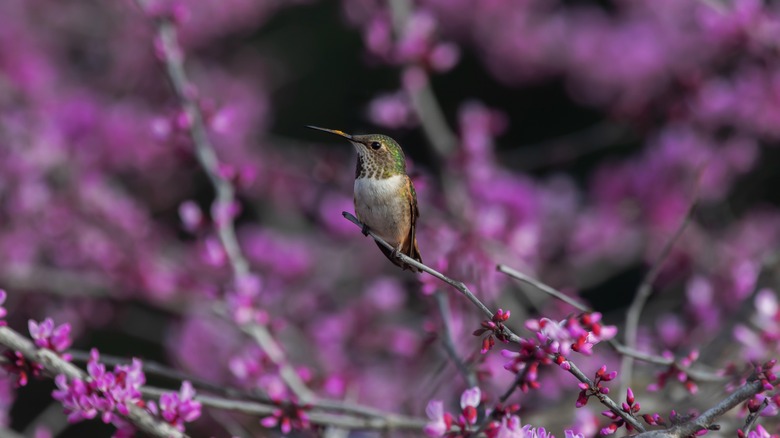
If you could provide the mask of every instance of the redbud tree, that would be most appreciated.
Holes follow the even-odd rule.
[[[770,437],[780,434],[776,365],[780,343],[779,299],[780,185],[780,5],[763,0],[347,0],[337,1],[143,0],[86,1],[6,0],[0,8],[0,436],[120,436],[272,436],[591,437],[605,435]],[[418,275],[399,269],[376,250],[386,244],[351,215],[355,155],[348,146],[304,129],[309,124],[358,133],[386,133],[401,143],[418,197],[417,237],[424,262]]]

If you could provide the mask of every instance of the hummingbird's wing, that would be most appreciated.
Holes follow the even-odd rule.
[[[402,247],[402,252],[412,258],[421,263],[422,261],[416,239],[416,223],[419,213],[416,192],[411,180],[407,175],[406,177],[406,186],[405,191],[407,189],[409,196],[405,197],[410,200],[410,223],[409,234]],[[407,264],[403,269],[410,269],[415,272],[420,272],[420,270]]]

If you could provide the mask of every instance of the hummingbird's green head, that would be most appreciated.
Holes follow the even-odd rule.
[[[388,136],[380,134],[356,135],[351,135],[339,130],[334,130],[312,126],[308,126],[309,128],[328,132],[346,138],[355,148],[358,154],[358,159],[356,173],[356,178],[369,178],[384,179],[396,175],[406,173],[405,158],[401,147],[395,140]]]

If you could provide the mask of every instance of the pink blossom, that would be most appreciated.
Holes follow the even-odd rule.
[[[184,423],[193,421],[200,417],[201,413],[201,403],[193,399],[196,392],[189,381],[184,381],[178,394],[176,393],[165,393],[160,396],[159,402],[159,406],[151,401],[148,406],[150,411],[154,414],[158,414],[167,422],[171,424],[179,430],[184,432]]]
[[[88,375],[86,380],[76,378],[69,381],[65,375],[58,375],[55,380],[57,387],[52,393],[52,397],[62,403],[68,416],[68,420],[73,423],[88,419],[94,418],[100,413],[103,423],[113,423],[120,418],[116,416],[115,411],[123,415],[128,415],[128,405],[135,404],[141,401],[140,387],[145,383],[145,378],[140,360],[134,358],[131,365],[116,365],[113,372],[106,371],[105,365],[99,363],[99,352],[93,348],[90,353],[90,359],[87,365]]]
[[[70,336],[71,326],[67,323],[55,327],[52,318],[46,318],[43,322],[38,323],[33,320],[28,320],[28,326],[30,334],[38,347],[50,349],[60,354],[64,353],[68,349],[72,343]],[[68,360],[67,355],[62,356]]]
[[[196,203],[192,201],[185,201],[179,205],[179,215],[185,229],[191,232],[196,230],[203,224],[203,215],[202,211]]]
[[[450,414],[445,412],[444,411],[442,402],[437,400],[431,400],[426,407],[426,414],[431,421],[428,422],[424,428],[426,435],[430,437],[440,437],[450,430],[452,423],[452,418]]]

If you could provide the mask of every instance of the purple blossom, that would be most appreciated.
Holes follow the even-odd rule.
[[[477,408],[481,402],[481,391],[479,387],[474,387],[464,391],[461,396],[460,400],[460,404],[462,411],[461,418],[461,422],[472,425],[475,425],[478,415]]]
[[[373,99],[369,105],[368,112],[369,116],[373,123],[382,126],[393,129],[412,126],[417,122],[409,100],[405,93],[400,92],[379,95]]]
[[[70,323],[65,323],[59,326],[55,327],[52,318],[46,318],[43,322],[38,323],[33,320],[28,321],[29,332],[38,347],[50,349],[61,355],[69,348],[72,343],[70,336],[71,328]],[[69,360],[69,355],[63,355],[66,360]]]
[[[733,336],[740,344],[746,357],[753,361],[766,359],[767,352],[776,351],[780,343],[780,304],[776,293],[773,289],[763,288],[756,295],[754,300],[755,312],[751,319],[751,327],[744,324],[737,324],[733,331]]]
[[[426,407],[426,414],[430,420],[424,428],[425,434],[430,437],[440,437],[450,430],[452,422],[451,414],[444,412],[443,404],[442,401],[436,400],[431,400]]]
[[[94,418],[100,413],[103,423],[114,423],[122,420],[115,414],[128,415],[128,405],[137,405],[142,402],[140,388],[145,382],[145,378],[140,360],[134,358],[131,365],[116,365],[112,372],[106,371],[105,365],[100,363],[98,349],[91,349],[90,358],[87,365],[88,377],[84,380],[78,378],[69,380],[66,375],[58,375],[55,379],[57,389],[52,392],[52,397],[62,403],[68,416],[69,422],[73,423]]]
[[[309,406],[301,406],[293,402],[276,409],[271,415],[260,420],[260,424],[267,428],[273,428],[279,426],[282,433],[286,435],[293,431],[298,431],[310,429],[309,417],[306,411]]]
[[[3,354],[5,360],[1,367],[10,375],[16,377],[16,386],[21,387],[26,386],[32,376],[36,378],[42,375],[44,368],[41,364],[31,361],[24,357],[20,351],[6,350]]]
[[[273,362],[258,348],[253,346],[230,358],[229,363],[229,368],[235,378],[244,386],[262,389],[274,400],[283,400],[289,397],[289,392],[286,385],[279,375]]]
[[[197,230],[203,223],[203,213],[199,206],[193,201],[185,201],[179,205],[179,215],[183,225],[186,230],[192,232]]]
[[[160,415],[164,420],[179,430],[184,432],[184,423],[194,421],[201,416],[201,403],[194,399],[196,392],[189,381],[184,381],[179,392],[180,393],[165,393],[160,396],[159,402],[159,406],[153,402],[148,403],[148,407],[151,412],[156,415]]]
[[[757,424],[755,429],[748,432],[745,436],[747,438],[770,438],[774,437],[760,424]]]
[[[503,417],[499,423],[494,423],[487,432],[487,436],[491,438],[554,438],[553,434],[546,431],[543,427],[536,428],[528,424],[522,425],[519,417],[515,415]]]

